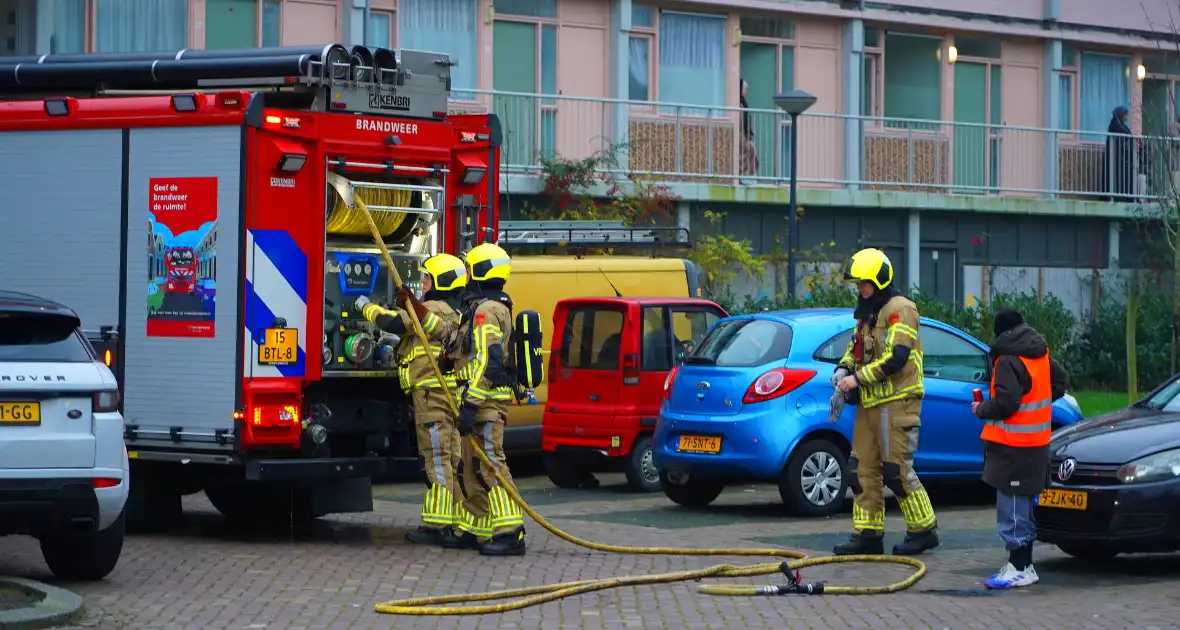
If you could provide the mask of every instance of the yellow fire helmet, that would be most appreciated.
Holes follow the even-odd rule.
[[[855,282],[867,281],[872,283],[879,289],[883,289],[891,284],[894,274],[893,267],[888,257],[883,251],[873,248],[866,248],[855,253],[847,262],[844,273],[844,281]]]
[[[465,263],[457,257],[444,253],[440,253],[425,260],[420,269],[431,277],[434,290],[443,291],[449,291],[465,287],[468,279]]]
[[[503,249],[493,243],[485,242],[473,248],[464,256],[471,272],[471,279],[475,281],[481,281],[497,279],[507,281],[511,273],[511,259]]]

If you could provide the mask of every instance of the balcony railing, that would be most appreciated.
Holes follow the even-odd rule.
[[[1098,200],[1141,201],[1172,197],[1177,191],[1173,171],[1180,172],[1180,140],[1006,125],[807,113],[798,120],[798,175],[801,186],[1024,197],[1054,197]],[[503,92],[476,91],[474,101],[451,102],[452,113],[497,112],[505,134],[501,160],[505,173],[539,173],[543,155],[577,159],[614,153],[616,164],[604,170],[676,181],[785,186],[790,169],[790,120],[782,111]]]

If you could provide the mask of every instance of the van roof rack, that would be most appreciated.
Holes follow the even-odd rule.
[[[534,247],[617,248],[634,248],[652,250],[663,248],[692,248],[691,235],[688,228],[671,226],[627,226],[621,221],[501,221],[496,244],[506,249],[513,247]]]
[[[451,89],[450,69],[457,64],[447,53],[328,44],[317,46],[295,46],[229,50],[186,50],[163,52],[58,54],[0,58],[0,100],[34,100],[38,98],[70,96],[84,97],[236,90],[300,92],[314,96],[313,110],[419,118],[445,118]]]

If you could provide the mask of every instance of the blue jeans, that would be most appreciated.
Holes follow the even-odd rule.
[[[1035,496],[1025,496],[1008,494],[997,490],[997,522],[998,532],[1007,550],[1011,551],[1026,545],[1030,545],[1036,540],[1036,529],[1034,517]]]

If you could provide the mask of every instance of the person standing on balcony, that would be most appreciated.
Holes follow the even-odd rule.
[[[973,414],[986,421],[980,438],[985,442],[983,481],[997,490],[997,518],[998,532],[1008,552],[1008,562],[984,583],[990,589],[1004,589],[1028,586],[1040,580],[1032,563],[1033,544],[1036,538],[1034,507],[1037,497],[1046,486],[1050,459],[1052,402],[1064,395],[1068,386],[1068,374],[1062,365],[1052,359],[1044,336],[1025,323],[1020,312],[1013,309],[1002,309],[996,313],[994,321],[995,340],[990,349],[990,397],[985,401],[972,403]]]
[[[740,79],[741,132],[740,155],[740,175],[756,175],[758,168],[758,160],[754,140],[754,127],[747,98],[748,84],[745,79]]]
[[[1133,200],[1136,179],[1135,164],[1135,142],[1129,124],[1129,109],[1123,106],[1117,106],[1112,113],[1112,118],[1108,126],[1108,133],[1102,171],[1103,175],[1103,187],[1110,195],[1107,199],[1113,201],[1129,202]]]

